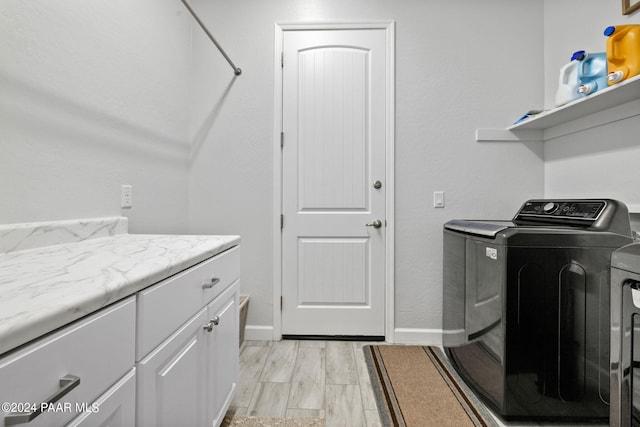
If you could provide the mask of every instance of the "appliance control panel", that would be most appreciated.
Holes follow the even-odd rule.
[[[515,217],[523,219],[529,217],[563,219],[561,218],[576,220],[588,220],[595,221],[600,215],[607,205],[607,202],[603,200],[532,200],[526,202]]]

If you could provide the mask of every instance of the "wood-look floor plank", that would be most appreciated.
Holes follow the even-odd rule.
[[[381,427],[382,425],[379,414],[377,410],[369,410],[365,409],[364,411],[366,424],[367,427]]]
[[[328,341],[326,348],[326,366],[327,376],[326,378],[327,384],[358,384],[358,377],[355,364],[354,351],[352,343],[344,341]]]
[[[323,409],[317,410],[319,409],[298,409],[288,408],[286,411],[286,418],[320,418],[325,419],[325,410]]]
[[[302,348],[326,348],[326,341],[324,340],[302,340],[300,341],[299,342],[299,347]]]
[[[377,411],[377,406],[375,400],[375,396],[371,385],[369,372],[366,364],[362,348],[357,348],[354,352],[358,378],[358,383],[361,389],[363,406],[365,410],[373,410]]]
[[[270,352],[260,378],[260,382],[275,382],[290,383],[297,355],[298,345],[298,341],[288,340],[281,340],[283,341],[274,342],[270,349]]]
[[[292,377],[289,399],[287,407],[291,409],[324,409],[325,401],[325,349],[321,348],[299,348],[297,358]]]
[[[252,396],[256,388],[266,361],[270,351],[270,347],[260,346],[245,346],[240,355],[240,364],[241,368],[239,374],[238,385],[235,397],[232,403],[232,407],[248,407]]]
[[[366,426],[366,421],[364,417],[364,410],[362,406],[361,393],[358,385],[349,384],[343,385],[331,384],[327,384],[326,389],[326,427],[340,427],[349,426],[351,427]]]
[[[286,408],[290,387],[290,383],[280,382],[276,383],[260,382],[258,384],[246,413],[248,416],[269,417],[284,417],[286,413]]]

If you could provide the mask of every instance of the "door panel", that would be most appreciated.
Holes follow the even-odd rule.
[[[385,255],[385,228],[386,58],[385,30],[366,29],[362,30],[320,30],[288,31],[284,33],[283,100],[283,129],[285,141],[283,151],[282,192],[284,223],[282,236],[283,284],[282,333],[286,335],[384,335]],[[368,225],[380,219],[380,229]],[[375,189],[373,183],[379,179],[383,185]]]
[[[367,210],[369,201],[366,182],[369,151],[366,124],[368,114],[367,97],[369,52],[361,49],[351,49],[319,46],[299,53],[299,98],[300,104],[298,124],[300,211],[327,210]]]
[[[299,291],[298,306],[326,305],[339,306],[343,307],[370,304],[368,281],[369,239],[361,238],[344,239],[324,238],[300,238],[298,254],[299,264],[298,268],[299,274],[298,283]],[[330,270],[324,266],[329,264]]]

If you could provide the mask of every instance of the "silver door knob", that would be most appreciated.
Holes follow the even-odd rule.
[[[380,189],[382,186],[382,182],[380,180],[376,180],[373,185],[374,188],[376,189]]]
[[[381,220],[377,219],[371,223],[369,224],[364,224],[368,227],[371,226],[375,228],[379,228],[383,225],[382,224]]]

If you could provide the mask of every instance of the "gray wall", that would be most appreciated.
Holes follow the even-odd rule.
[[[192,233],[240,233],[243,237],[242,292],[251,294],[248,335],[268,331],[272,324],[273,276],[273,201],[274,57],[274,23],[338,21],[395,20],[396,29],[396,231],[395,323],[399,337],[439,340],[442,309],[442,224],[452,217],[509,219],[526,198],[543,196],[543,148],[540,144],[478,143],[473,139],[476,127],[505,127],[533,105],[543,104],[543,3],[525,0],[464,0],[459,2],[360,0],[273,1],[247,0],[236,2],[201,0],[194,3],[234,61],[243,69],[243,75],[234,81],[232,71],[203,36],[194,30],[194,74],[192,90],[193,119],[191,126],[193,145],[190,191],[190,224]],[[432,208],[432,192],[446,191],[446,209]]]
[[[124,0],[96,1],[2,0],[0,9],[0,223],[8,223],[120,215],[128,215],[131,232],[187,232],[188,158],[189,154],[187,92],[191,57],[190,44],[191,19],[180,2],[175,0]],[[120,184],[133,184],[133,209],[120,212]]]

